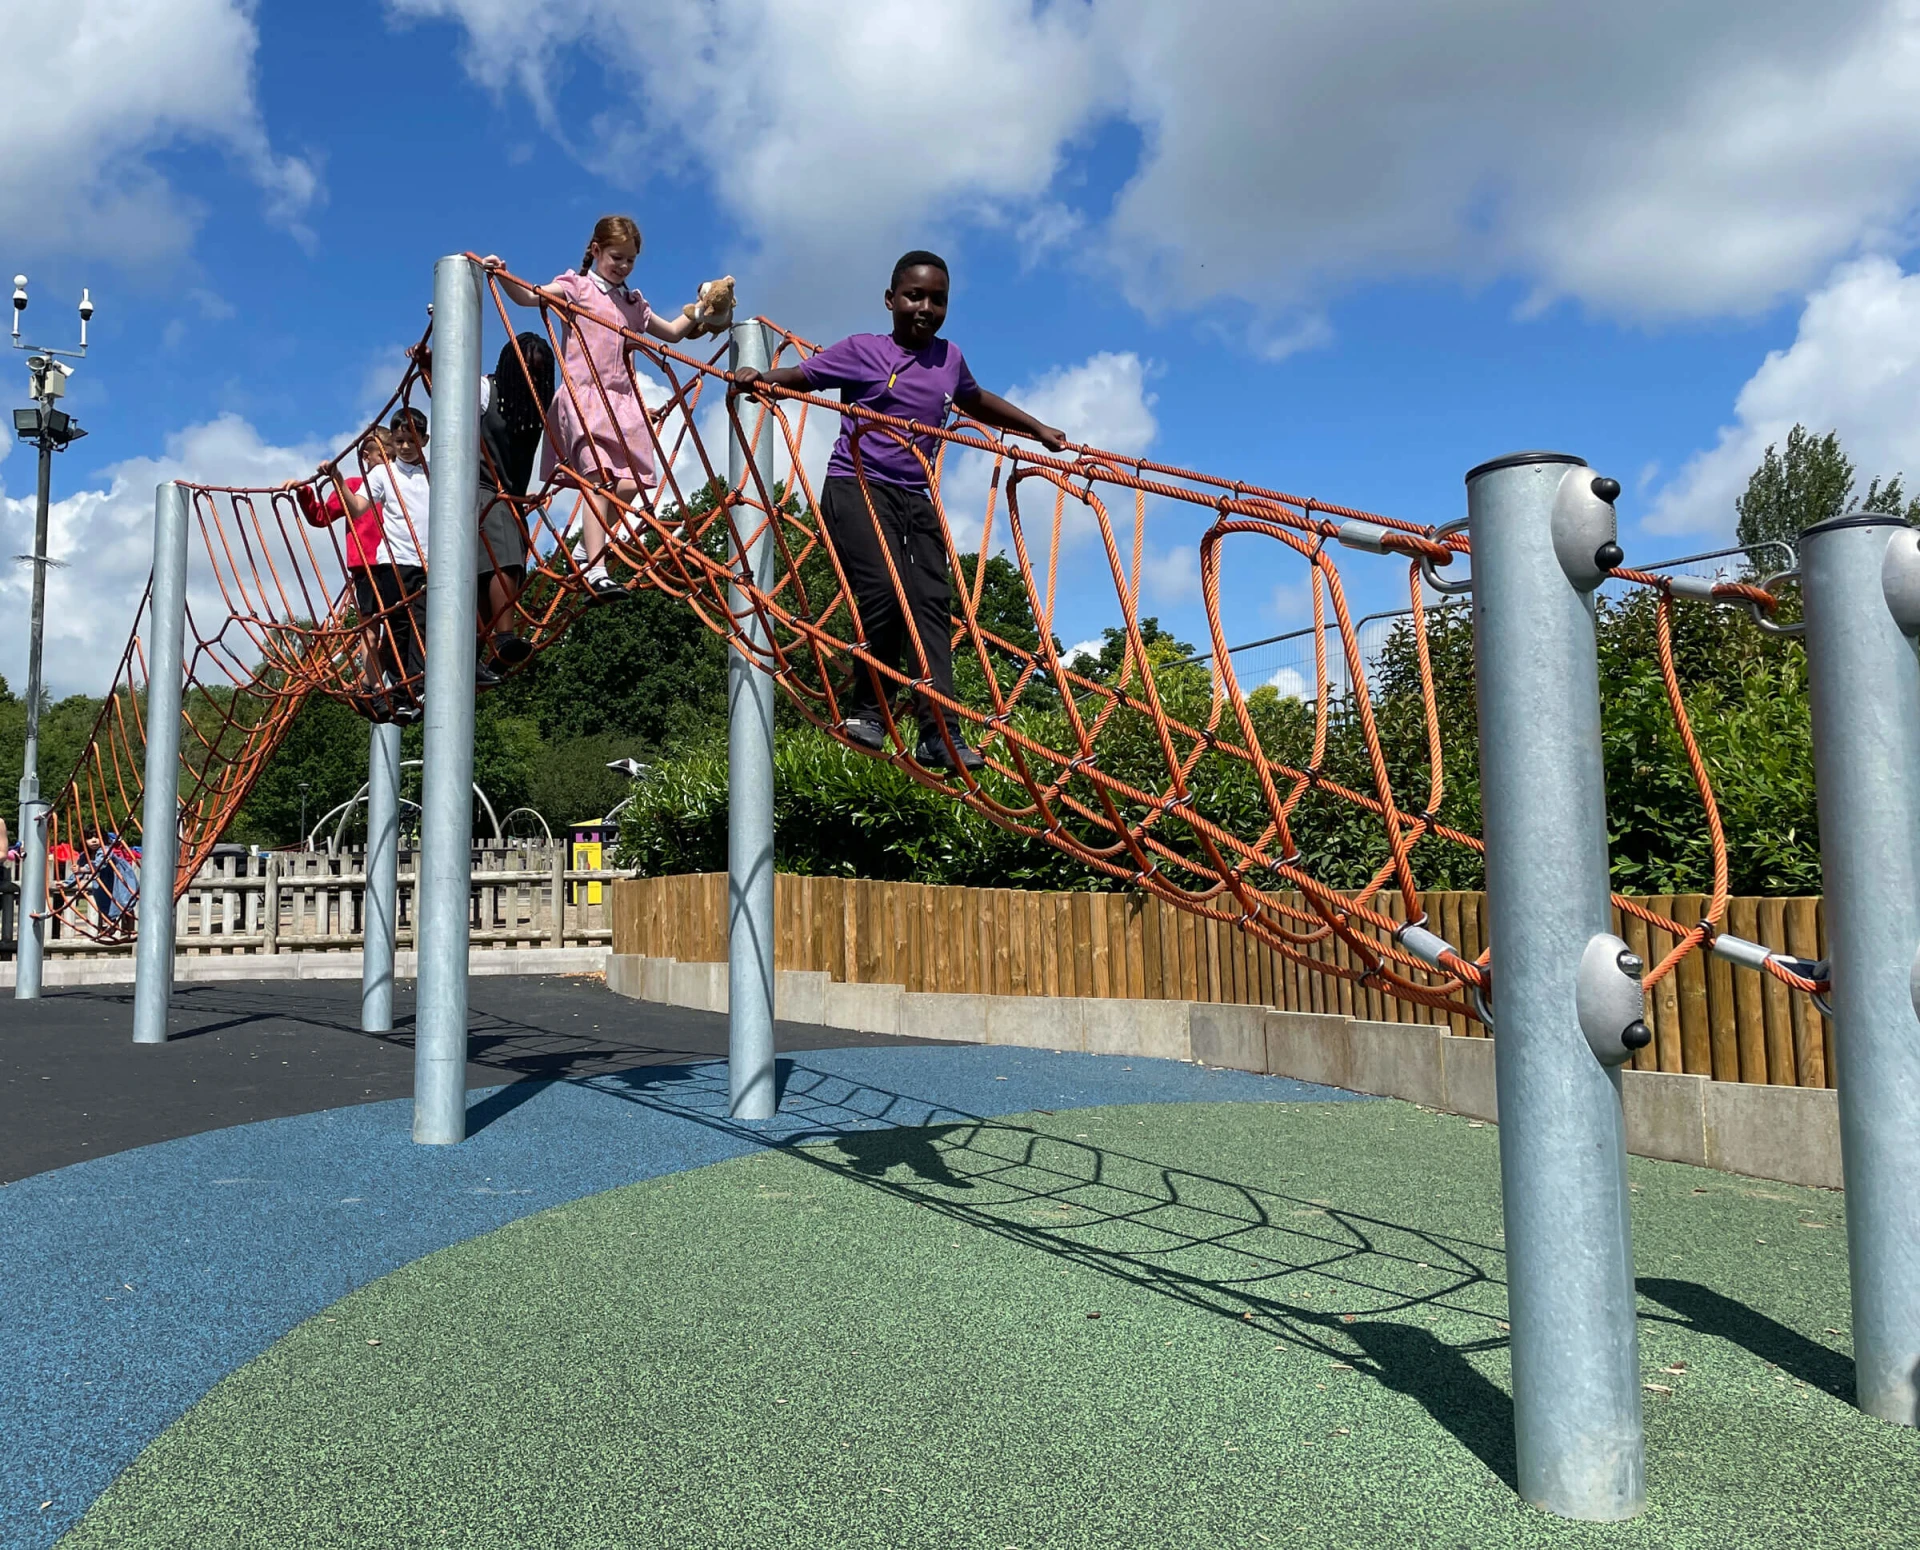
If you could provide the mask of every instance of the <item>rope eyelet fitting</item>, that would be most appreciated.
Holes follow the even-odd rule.
[[[1804,635],[1807,627],[1804,618],[1795,624],[1782,625],[1766,615],[1757,603],[1747,601],[1747,606],[1757,627],[1764,633],[1781,636],[1791,637]],[[1761,583],[1761,588],[1771,595],[1777,584],[1789,581],[1799,582],[1800,569],[1796,566],[1787,570],[1769,575]]]
[[[1443,579],[1437,572],[1435,561],[1430,554],[1423,553],[1418,562],[1423,579],[1436,591],[1449,595],[1461,595],[1471,591],[1473,584],[1471,574],[1457,581]],[[1468,529],[1469,518],[1459,518],[1432,529],[1431,537],[1437,542]]]

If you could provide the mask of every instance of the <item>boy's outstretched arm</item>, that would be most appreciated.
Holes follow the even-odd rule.
[[[1031,437],[1052,452],[1059,452],[1067,446],[1066,435],[1057,428],[1043,424],[1028,413],[995,394],[979,389],[973,393],[956,397],[955,405],[964,413],[985,424]]]
[[[330,460],[319,464],[318,473],[332,482],[349,518],[358,519],[373,507],[373,501],[363,493],[364,484],[360,490],[352,489],[335,462]]]
[[[789,366],[763,371],[749,367],[741,368],[731,373],[731,380],[736,389],[749,389],[758,383],[789,390],[810,390],[810,385],[801,367]]]

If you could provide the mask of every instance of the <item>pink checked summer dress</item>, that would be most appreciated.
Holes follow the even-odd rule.
[[[568,329],[562,373],[551,408],[557,437],[546,446],[542,474],[549,479],[562,461],[594,483],[628,479],[645,488],[656,484],[653,442],[626,358],[627,340],[613,330],[588,322]],[[567,271],[547,287],[598,316],[637,335],[643,333],[651,311],[643,295],[625,286],[607,288],[593,275]]]

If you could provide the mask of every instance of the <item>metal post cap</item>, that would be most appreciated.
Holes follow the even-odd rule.
[[[1588,466],[1585,459],[1575,455],[1551,451],[1520,451],[1491,459],[1469,470],[1464,479],[1470,484],[1482,475],[1507,468],[1543,464],[1557,464],[1581,467]]]

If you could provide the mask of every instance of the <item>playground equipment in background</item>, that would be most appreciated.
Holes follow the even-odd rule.
[[[588,820],[569,825],[570,865],[576,869],[599,869],[602,865],[607,833],[604,820]],[[598,882],[574,885],[576,903],[583,888],[586,902],[597,904],[602,902],[603,885]]]
[[[732,1096],[738,1116],[772,1111],[771,692],[832,735],[840,730],[842,674],[872,670],[895,689],[928,693],[988,759],[979,774],[923,769],[896,725],[880,754],[910,776],[1109,877],[1245,931],[1303,966],[1454,1014],[1494,1021],[1511,1285],[1518,1482],[1526,1499],[1580,1519],[1631,1517],[1644,1501],[1638,1362],[1617,1067],[1645,1037],[1644,992],[1702,946],[1808,994],[1833,990],[1863,1407],[1912,1425],[1920,1354],[1920,1026],[1906,977],[1920,934],[1920,684],[1909,634],[1920,629],[1912,533],[1854,518],[1808,533],[1806,601],[1818,732],[1833,971],[1728,936],[1726,841],[1674,668],[1671,619],[1676,597],[1745,608],[1772,629],[1777,599],[1766,587],[1627,570],[1614,531],[1618,484],[1563,453],[1520,453],[1469,474],[1467,519],[1433,528],[1084,446],[1051,456],[1007,443],[977,424],[922,428],[803,392],[765,388],[716,406],[724,368],[629,333],[626,383],[561,378],[560,393],[644,396],[660,486],[625,502],[600,491],[627,586],[671,594],[730,645]],[[364,703],[370,634],[384,631],[392,659],[416,625],[403,606],[361,619],[337,539],[315,538],[285,492],[164,485],[157,504],[155,577],[96,740],[61,803],[73,827],[125,826],[144,751],[145,891],[161,895],[217,836],[307,693]],[[448,1143],[464,1136],[465,1004],[482,284],[512,335],[502,281],[460,256],[436,268],[430,577],[427,597],[415,1139]],[[1714,889],[1702,923],[1682,927],[1623,897],[1617,907],[1672,934],[1676,948],[1650,967],[1611,936],[1592,595],[1608,579],[1652,588],[1662,675],[1713,846]],[[984,686],[966,701],[933,693],[918,631],[904,667],[874,660],[844,570],[821,528],[804,452],[810,415],[845,412],[855,445],[889,439],[923,460],[956,579],[953,638]],[[1313,748],[1304,766],[1270,756],[1228,648],[1219,581],[1228,548],[1306,567],[1313,609]],[[1374,716],[1364,651],[1335,556],[1343,548],[1404,566],[1429,757],[1411,800],[1396,792]],[[1473,595],[1486,839],[1439,823],[1445,778],[1426,622],[1426,590]],[[1214,667],[1203,712],[1168,705],[1138,622],[1148,525],[1176,529],[1193,522]],[[597,468],[568,468],[520,505],[533,569],[515,624],[537,651],[554,642],[591,597],[568,533]],[[1411,851],[1427,838],[1485,850],[1495,951],[1466,958],[1419,917]],[[1105,680],[1062,660],[1052,625],[1077,539],[1102,558],[1125,654]],[[1341,892],[1304,867],[1298,826],[1310,791],[1371,815],[1388,854],[1366,887]],[[980,554],[1007,543],[1036,629],[1030,645],[981,620],[985,568],[961,570],[949,496],[981,489]],[[143,913],[135,1037],[162,1039],[171,954],[169,911]],[[1202,811],[1191,780],[1202,759],[1240,768],[1260,793],[1252,817]],[[369,853],[390,847],[398,731],[373,728]],[[1370,771],[1363,787],[1340,785],[1322,764],[1340,690]],[[188,512],[192,510],[219,596],[186,650]],[[804,359],[811,344],[758,321],[733,330],[734,365]],[[1146,786],[1103,765],[1104,752],[1156,749],[1160,773]],[[559,300],[541,305],[546,331],[609,326]],[[375,931],[368,931],[368,1021],[377,1024]],[[1331,936],[1347,947],[1344,963],[1307,955]],[[718,429],[729,442],[724,476],[709,441]],[[394,397],[403,404],[424,384],[411,370]]]

